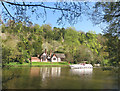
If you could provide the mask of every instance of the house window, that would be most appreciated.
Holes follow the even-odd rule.
[[[53,60],[56,60],[56,58],[53,58]]]

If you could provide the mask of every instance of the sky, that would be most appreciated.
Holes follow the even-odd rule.
[[[83,18],[79,21],[78,22],[78,23],[74,25],[70,25],[70,24],[66,22],[64,26],[63,25],[59,25],[56,23],[58,18],[59,15],[60,17],[60,12],[55,12],[57,13],[53,14],[53,11],[48,9],[47,12],[47,19],[45,23],[39,21],[44,21],[42,19],[38,20],[37,19],[36,21],[34,16],[31,21],[34,21],[32,22],[40,25],[45,24],[51,24],[52,27],[61,27],[59,28],[65,27],[63,28],[72,27],[76,27],[74,28],[78,31],[88,32],[89,31],[95,31],[98,35],[98,33],[102,33],[102,30],[100,25],[94,25],[90,19],[89,20],[87,16],[83,16],[80,18]],[[47,5],[53,5],[51,3],[47,2]]]
[[[101,25],[93,25],[92,21],[87,18],[89,17],[83,16],[82,17],[81,21],[78,21],[78,23],[74,25],[70,25],[70,24],[66,22],[64,26],[63,25],[59,25],[56,23],[58,18],[59,15],[60,17],[60,12],[55,12],[57,13],[53,14],[53,11],[49,9],[47,9],[46,13],[47,11],[47,18],[45,22],[46,23],[43,23],[43,19],[41,18],[38,20],[36,20],[35,15],[32,15],[29,10],[27,13],[28,15],[32,16],[31,19],[31,20],[33,23],[34,24],[39,24],[41,26],[43,24],[49,24],[53,27],[58,27],[62,28],[62,27],[66,28],[69,27],[73,27],[78,31],[88,32],[89,31],[95,31],[98,35],[98,33],[102,33],[103,30],[101,29]],[[47,5],[51,6],[52,4],[52,2],[46,2]],[[13,13],[12,14],[13,10],[10,8],[7,9],[9,10],[12,15]],[[41,8],[40,11],[42,10]]]

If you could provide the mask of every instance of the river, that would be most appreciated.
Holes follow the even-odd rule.
[[[112,70],[103,70],[102,68],[84,69],[71,69],[68,67],[13,67],[9,68],[4,68],[2,71],[2,82],[3,80],[2,87],[4,89],[118,89],[118,73],[111,69]]]

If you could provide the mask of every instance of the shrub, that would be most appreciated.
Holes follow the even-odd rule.
[[[95,62],[94,64],[94,61],[91,61],[91,63],[94,67]]]
[[[25,60],[21,57],[20,59],[19,57],[19,63],[22,64],[23,64],[23,60]]]
[[[77,60],[74,60],[74,64],[77,64]]]
[[[88,64],[88,61],[85,63]]]
[[[29,60],[27,59],[24,61],[27,63],[29,63]]]

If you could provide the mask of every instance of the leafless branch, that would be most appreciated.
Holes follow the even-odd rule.
[[[23,6],[39,6],[45,8],[57,10],[70,11],[75,13],[79,13],[78,12],[72,11],[69,9],[61,8],[51,7],[39,4],[18,4],[10,2],[5,2],[12,5]]]
[[[20,3],[16,2],[12,2],[4,1],[2,5],[5,7],[5,4],[9,6],[9,7],[13,6],[11,7],[16,10],[13,12],[15,16],[16,15],[15,19],[19,21],[29,21],[25,19],[27,18],[28,20],[28,16],[25,16],[27,11],[27,9],[31,10],[32,15],[33,14],[36,14],[36,19],[40,18],[41,15],[43,20],[43,18],[45,18],[44,22],[46,21],[47,17],[47,13],[46,9],[49,9],[55,11],[60,11],[61,16],[58,18],[57,23],[62,24],[63,24],[64,21],[65,23],[68,22],[71,24],[73,24],[77,23],[77,22],[81,15],[81,13],[84,13],[80,10],[82,10],[81,5],[83,4],[79,3],[74,3],[70,2],[72,3],[62,2],[53,4],[56,6],[48,6],[42,3],[35,3],[37,4],[30,3],[26,3],[24,2]],[[14,18],[7,9],[7,7],[5,8],[6,12],[10,15],[10,17]],[[39,11],[39,8],[43,8],[43,12],[42,10],[37,12],[38,9]],[[41,13],[42,12],[44,13]],[[30,21],[30,18],[29,19]]]
[[[14,21],[14,18],[7,9],[3,2],[1,0],[1,2],[3,6],[10,16],[10,18],[11,16]]]

